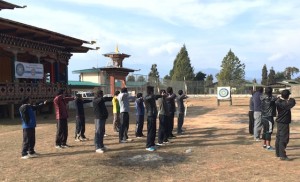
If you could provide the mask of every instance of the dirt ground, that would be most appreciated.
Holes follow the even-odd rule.
[[[108,118],[106,126],[107,137],[103,140],[109,150],[103,154],[95,153],[93,140],[94,136],[94,128],[92,108],[86,108],[86,136],[91,140],[84,142],[74,142],[74,111],[70,111],[68,144],[73,147],[66,149],[56,149],[54,145],[56,128],[56,122],[53,115],[38,115],[38,125],[36,129],[36,150],[40,157],[26,160],[21,159],[22,131],[19,119],[14,120],[0,119],[0,168],[0,181],[125,181],[228,181],[232,182],[239,181],[253,181],[257,182],[280,181],[299,181],[300,169],[300,103],[292,111],[292,118],[290,142],[287,149],[287,153],[291,161],[281,161],[276,157],[274,152],[263,150],[261,142],[254,142],[252,137],[248,133],[248,98],[233,98],[233,105],[229,106],[229,102],[221,102],[221,106],[217,106],[216,98],[200,97],[188,99],[188,109],[184,124],[185,134],[172,140],[172,143],[160,147],[154,152],[145,151],[146,138],[138,139],[134,138],[135,120],[135,115],[131,112],[130,119],[129,137],[133,139],[131,143],[119,144],[117,134],[112,132],[112,116]],[[274,146],[275,138],[275,133],[271,142]],[[177,117],[175,123],[175,130],[177,126]],[[143,133],[146,134],[146,126]],[[132,106],[131,111],[135,111]],[[276,134],[276,125],[274,130]],[[107,108],[111,111],[111,107]]]

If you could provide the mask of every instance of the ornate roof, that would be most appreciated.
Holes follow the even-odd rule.
[[[19,6],[2,0],[0,0],[0,10],[7,9],[21,8],[25,8],[27,6]]]

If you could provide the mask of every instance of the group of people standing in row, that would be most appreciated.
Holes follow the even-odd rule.
[[[275,151],[277,157],[281,160],[289,160],[286,154],[286,148],[289,141],[290,130],[291,116],[291,109],[296,105],[295,99],[290,97],[290,90],[283,90],[280,96],[276,97],[272,94],[273,90],[271,87],[267,87],[264,89],[261,87],[257,87],[256,91],[252,95],[250,99],[249,122],[249,133],[254,136],[254,141],[262,142],[262,147],[269,151]],[[277,129],[276,139],[275,146],[275,150],[271,145],[271,136],[273,132],[274,122],[274,117],[276,117]]]
[[[109,114],[105,102],[112,102],[113,108],[113,131],[119,133],[119,143],[126,143],[132,140],[128,138],[129,120],[129,108],[130,108],[127,88],[123,87],[121,91],[116,91],[113,98],[107,97],[103,97],[103,90],[98,90],[95,94],[93,101],[83,100],[81,94],[77,94],[76,97],[65,97],[64,91],[63,89],[59,89],[53,101],[54,105],[56,118],[57,122],[56,127],[57,131],[56,132],[55,147],[58,149],[71,147],[67,144],[68,132],[68,116],[67,103],[75,99],[76,118],[75,137],[75,141],[83,141],[87,140],[85,133],[85,122],[84,103],[93,102],[93,107],[95,127],[95,138],[94,136],[95,149],[97,153],[102,153],[108,148],[104,145],[103,141],[105,134],[105,125]],[[165,143],[169,143],[169,139],[175,137],[172,132],[174,127],[174,118],[176,110],[175,103],[177,99],[178,115],[177,135],[183,134],[182,125],[183,127],[185,109],[183,101],[187,97],[182,90],[178,90],[178,97],[173,92],[172,87],[169,87],[165,90],[160,90],[160,94],[154,95],[154,86],[148,86],[146,95],[144,98],[142,93],[138,93],[135,103],[136,115],[136,125],[135,134],[137,138],[144,137],[143,130],[145,114],[147,118],[147,130],[146,151],[155,151],[157,146],[163,145]],[[23,98],[21,107],[19,109],[21,117],[23,132],[22,159],[37,157],[37,155],[34,149],[35,145],[35,134],[36,120],[34,112],[37,108],[47,103],[47,100],[37,105],[33,105],[32,106],[30,96]],[[156,120],[159,116],[158,143],[155,144],[156,132]]]

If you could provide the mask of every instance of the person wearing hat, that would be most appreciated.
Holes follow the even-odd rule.
[[[89,103],[93,101],[91,100],[83,100],[82,98],[82,94],[76,94],[75,104],[76,116],[76,120],[75,137],[75,141],[83,141],[87,140],[86,136],[85,135],[85,119],[84,106],[82,106],[86,103]]]
[[[56,111],[57,128],[56,135],[56,140],[55,142],[56,146],[54,147],[58,148],[56,149],[67,148],[71,146],[67,145],[68,131],[68,120],[67,122],[68,117],[67,104],[69,101],[74,100],[74,97],[65,97],[64,91],[63,89],[59,89],[56,96],[53,101],[54,103],[54,107]]]
[[[46,101],[45,101],[37,105],[32,105],[31,103],[31,99],[28,95],[22,99],[22,104],[19,109],[20,114],[22,122],[23,134],[22,153],[22,159],[27,159],[35,157],[37,157],[37,155],[34,149],[35,145],[35,135],[36,119],[34,111],[36,111],[38,107],[40,107],[48,102]]]
[[[281,161],[282,160],[289,160],[289,159],[286,154],[285,150],[289,141],[290,130],[290,126],[289,125],[291,122],[291,108],[293,108],[296,104],[296,103],[295,99],[290,97],[290,91],[288,90],[283,90],[280,97],[276,100],[275,104],[276,104],[278,114],[276,119],[277,125],[277,130],[275,146],[276,153],[276,157],[279,157]]]
[[[104,153],[105,149],[107,149],[104,145],[103,140],[105,132],[105,126],[106,120],[108,117],[108,112],[105,103],[106,101],[110,101],[113,99],[109,97],[103,97],[103,92],[102,90],[98,90],[95,95],[95,97],[93,101],[93,107],[95,119],[94,118],[95,124],[95,136],[94,141],[95,145],[96,153]]]

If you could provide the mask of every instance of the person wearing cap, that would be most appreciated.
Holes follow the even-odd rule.
[[[38,107],[40,107],[48,102],[46,101],[45,101],[37,105],[32,105],[31,103],[31,99],[28,95],[22,99],[22,104],[19,109],[20,114],[22,122],[23,134],[22,153],[21,151],[22,157],[20,158],[25,159],[27,159],[35,157],[37,157],[37,155],[34,149],[35,145],[35,135],[36,119],[34,111],[36,111]]]
[[[56,96],[53,101],[56,112],[57,127],[56,136],[56,140],[55,142],[56,146],[54,146],[58,149],[71,147],[68,144],[67,146],[68,130],[68,120],[67,122],[68,117],[67,104],[69,101],[74,100],[74,97],[65,97],[65,92],[63,89],[59,89]]]
[[[108,97],[103,97],[103,92],[102,90],[98,90],[95,95],[95,97],[93,101],[93,108],[95,119],[94,118],[95,126],[95,136],[94,141],[95,145],[96,153],[104,153],[105,149],[107,149],[104,145],[103,140],[105,132],[105,126],[106,120],[108,117],[108,112],[105,103],[107,101],[111,101],[112,99]]]
[[[76,115],[76,119],[75,136],[75,141],[86,141],[87,139],[85,135],[85,119],[84,106],[82,106],[86,103],[89,103],[93,101],[91,100],[83,100],[82,98],[82,94],[76,94],[75,105]]]
[[[262,122],[263,128],[262,138],[263,142],[263,148],[269,151],[274,151],[274,149],[271,145],[271,136],[273,132],[274,122],[274,117],[276,117],[276,107],[275,102],[277,98],[276,97],[272,95],[272,87],[266,87],[265,89],[265,93],[260,97],[261,103]]]
[[[296,104],[296,103],[295,99],[290,97],[290,91],[288,90],[283,90],[280,97],[277,99],[275,103],[277,108],[277,113],[278,111],[277,117],[275,121],[277,122],[277,130],[275,146],[276,153],[276,157],[279,157],[281,161],[282,160],[289,160],[289,158],[287,157],[285,149],[286,149],[287,145],[289,142],[290,128],[289,124],[291,123],[291,110]]]

